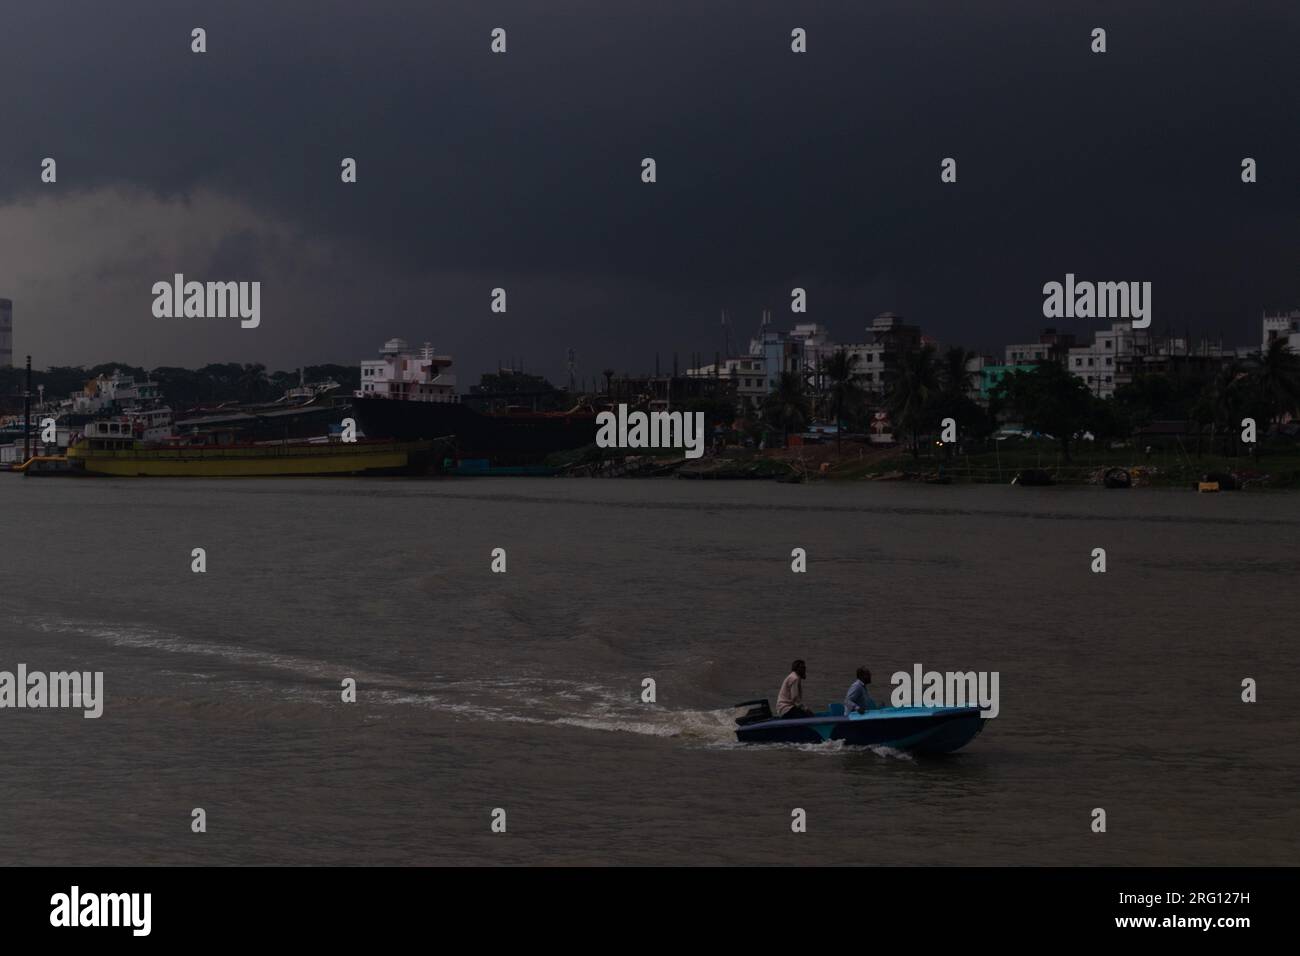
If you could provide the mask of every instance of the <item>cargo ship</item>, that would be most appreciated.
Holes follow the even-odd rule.
[[[359,426],[367,437],[406,441],[430,440],[452,435],[449,453],[452,459],[485,462],[492,471],[540,464],[551,454],[594,444],[597,431],[595,410],[581,406],[567,411],[535,411],[515,406],[498,413],[478,411],[463,404],[456,390],[451,357],[435,354],[428,344],[417,354],[400,338],[387,341],[379,359],[361,362],[361,388],[356,392],[351,405]]]
[[[597,429],[594,412],[579,410],[571,412],[534,412],[516,409],[497,414],[479,413],[459,403],[428,403],[379,398],[354,398],[353,410],[359,426],[366,435],[404,441],[422,440],[445,435],[452,435],[452,449],[457,458],[486,460],[495,465],[521,465],[540,462],[552,453],[578,448],[595,442]]]
[[[245,477],[407,474],[424,473],[436,464],[445,447],[445,441],[432,440],[405,442],[375,440],[343,441],[293,441],[250,444],[205,444],[192,441],[146,442],[134,436],[129,427],[116,421],[90,422],[84,435],[67,449],[65,466],[48,457],[29,461],[18,469],[32,475],[78,473],[89,475],[132,477]]]

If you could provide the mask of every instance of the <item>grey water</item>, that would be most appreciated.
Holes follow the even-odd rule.
[[[1295,639],[1300,597],[1300,495],[1080,488],[529,479],[411,480],[29,480],[6,474],[0,481],[0,669],[103,671],[104,716],[91,721],[75,710],[0,709],[0,864],[1300,864],[1300,758]],[[735,742],[729,704],[775,693],[793,658],[808,660],[805,693],[815,705],[841,699],[859,664],[872,669],[875,699],[888,699],[892,672],[913,669],[999,671],[1000,713],[966,749],[945,759],[826,746],[746,746]],[[791,573],[791,549],[807,549],[808,573]],[[1093,548],[1106,549],[1107,573],[1091,572]],[[1258,702],[1240,700],[1245,677],[1258,681]],[[506,549],[506,574],[491,573],[494,548]],[[206,573],[191,571],[192,549],[206,549]],[[793,809],[807,812],[807,833],[791,832]],[[357,703],[341,701],[343,679],[356,680]],[[657,702],[641,702],[643,679],[656,681]],[[1092,832],[1093,808],[1106,810],[1106,833]],[[193,809],[206,811],[206,833],[191,832]],[[506,833],[491,832],[493,809],[505,810]]]

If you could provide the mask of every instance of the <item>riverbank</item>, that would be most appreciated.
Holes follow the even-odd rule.
[[[833,462],[826,477],[836,480],[906,480],[1006,484],[1022,470],[1037,469],[1047,472],[1056,484],[1101,485],[1106,473],[1118,468],[1128,473],[1134,487],[1190,487],[1208,475],[1230,475],[1239,489],[1300,489],[1300,450],[1294,449],[1266,453],[1260,457],[1185,454],[1177,450],[1148,452],[1131,448],[1081,449],[1066,462],[1054,443],[1021,443],[1013,447],[944,456],[941,449],[932,454],[915,457],[905,450],[895,448],[890,454]]]
[[[1186,453],[1179,449],[1146,451],[1129,447],[1109,448],[1079,447],[1066,462],[1055,442],[1018,441],[985,448],[947,452],[942,447],[928,448],[917,457],[900,447],[879,448],[848,444],[838,451],[832,444],[780,449],[727,449],[697,460],[683,460],[672,449],[651,455],[612,457],[577,457],[562,466],[562,475],[573,477],[673,477],[696,480],[770,480],[794,482],[813,481],[907,481],[939,483],[1008,484],[1021,470],[1042,469],[1058,484],[1101,485],[1106,472],[1119,468],[1128,473],[1134,487],[1190,487],[1208,474],[1230,475],[1239,489],[1300,489],[1300,448],[1267,449],[1260,457]]]

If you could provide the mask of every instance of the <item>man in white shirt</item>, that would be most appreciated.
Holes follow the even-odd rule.
[[[802,682],[806,677],[806,665],[802,659],[792,662],[791,672],[782,683],[777,698],[777,716],[782,719],[791,719],[813,717],[813,713],[802,706]]]

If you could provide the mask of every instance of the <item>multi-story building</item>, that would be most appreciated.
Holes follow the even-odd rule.
[[[1094,395],[1104,398],[1113,396],[1118,383],[1116,377],[1121,358],[1128,359],[1137,353],[1139,349],[1146,351],[1149,337],[1145,330],[1134,330],[1128,322],[1113,322],[1109,330],[1096,332],[1092,344],[1068,348],[1067,356],[1069,372],[1084,380]]]
[[[687,376],[698,378],[703,377],[718,377],[727,380],[734,386],[738,403],[748,410],[759,407],[770,390],[767,383],[767,374],[765,362],[758,355],[724,359],[717,363],[687,370]]]
[[[771,329],[766,312],[758,334],[750,341],[747,356],[729,358],[688,370],[687,378],[715,377],[733,383],[738,399],[755,406],[779,386],[781,374],[798,373],[810,389],[825,388],[822,371],[825,362],[842,349],[858,359],[854,369],[864,390],[877,393],[883,390],[891,356],[920,346],[923,339],[920,328],[908,325],[895,313],[887,312],[876,316],[867,330],[867,340],[861,343],[840,344],[833,341],[827,328],[817,323],[798,323],[787,333]]]
[[[779,385],[781,374],[802,371],[805,366],[802,344],[783,333],[769,329],[765,316],[764,323],[757,337],[750,341],[748,356],[761,362],[767,392],[774,390]]]
[[[902,317],[892,312],[885,312],[876,315],[868,329],[872,342],[881,347],[887,352],[895,353],[914,350],[920,347],[923,336],[920,327],[906,324]]]
[[[858,356],[857,370],[862,377],[862,385],[874,394],[884,391],[892,361],[901,354],[918,349],[929,341],[922,333],[920,327],[906,324],[902,317],[892,312],[885,312],[876,316],[867,330],[868,342],[843,346],[847,351]]]
[[[802,323],[795,325],[788,335],[788,339],[796,344],[802,372],[805,382],[810,386],[816,388],[819,383],[819,371],[823,363],[829,359],[840,347],[831,340],[829,332],[824,326],[816,323]]]
[[[732,379],[718,375],[694,375],[689,372],[685,375],[615,375],[609,382],[608,400],[613,405],[623,403],[652,410],[672,410],[679,407],[681,403],[697,399],[738,401]]]
[[[1041,343],[1015,343],[1006,346],[1004,352],[1004,364],[1008,365],[1046,361],[1050,357],[1047,348]]]
[[[1286,313],[1279,313],[1271,315],[1265,312],[1262,318],[1263,333],[1262,337],[1261,350],[1266,351],[1273,340],[1279,338],[1286,339],[1291,349],[1300,352],[1300,310],[1293,310]],[[0,300],[0,308],[3,308],[3,300]]]
[[[1076,344],[1076,336],[1072,333],[1059,332],[1054,328],[1046,328],[1041,332],[1037,342],[1012,344],[1005,347],[1004,354],[1005,364],[1009,366],[1018,364],[1051,361],[1066,364],[1069,352]]]
[[[381,350],[381,359],[361,361],[361,387],[356,393],[356,397],[377,397],[432,402],[458,402],[460,397],[456,394],[456,375],[448,370],[454,362],[448,355],[436,355],[431,344],[425,343],[417,354],[404,339],[396,338],[387,341]]]
[[[1239,351],[1203,338],[1194,345],[1187,336],[1156,335],[1147,330],[1135,330],[1126,322],[1112,323],[1110,330],[1096,332],[1092,344],[1069,348],[1066,366],[1073,374],[1083,379],[1093,393],[1102,398],[1112,397],[1118,389],[1147,374],[1170,374],[1178,370],[1209,371],[1224,361],[1238,357]]]
[[[843,347],[849,354],[856,356],[858,360],[855,366],[861,386],[868,391],[874,393],[881,391],[886,377],[885,352],[881,346],[873,343],[851,344]]]

